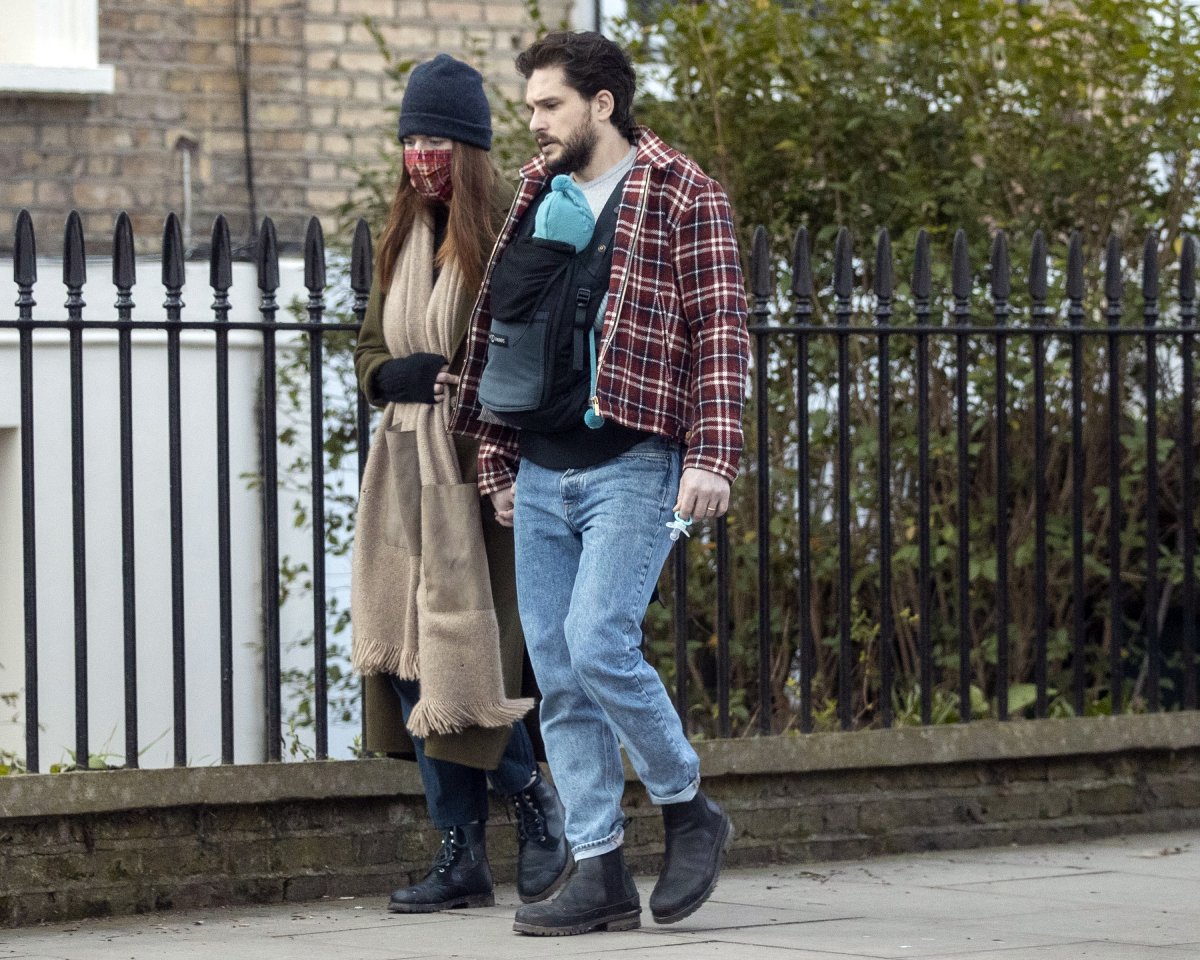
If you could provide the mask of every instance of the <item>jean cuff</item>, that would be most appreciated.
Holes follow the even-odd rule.
[[[603,855],[621,846],[624,834],[623,827],[619,827],[606,838],[595,841],[589,841],[572,847],[572,856],[577,863],[581,860]]]
[[[700,777],[697,775],[684,789],[672,795],[663,797],[657,796],[652,793],[649,794],[651,801],[654,805],[663,805],[686,802],[694,798],[699,791]]]

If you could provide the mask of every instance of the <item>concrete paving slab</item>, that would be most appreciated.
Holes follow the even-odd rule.
[[[835,907],[804,907],[793,909],[771,906],[767,907],[712,899],[701,910],[684,920],[668,925],[654,924],[643,896],[643,922],[657,931],[685,931],[689,934],[702,933],[711,933],[724,930],[774,926],[779,924],[823,922],[836,919],[855,919],[856,915]]]
[[[919,918],[899,919],[866,918],[849,921],[833,921],[809,924],[785,924],[736,932],[731,936],[716,934],[714,938],[752,945],[846,953],[855,957],[879,958],[883,960],[906,957],[926,958],[950,955],[968,957],[986,950],[1057,945],[1069,942],[1070,938],[1040,931],[1023,929],[1016,925],[999,933],[979,923],[964,922],[935,924]]]
[[[214,960],[214,947],[200,943],[149,943],[122,941],[118,942],[95,942],[74,945],[68,948],[30,954],[30,960],[154,960],[159,957],[174,960]],[[296,960],[300,956],[294,943],[254,940],[243,945],[227,944],[222,946],[218,955],[229,960]],[[366,960],[417,960],[417,955],[411,952],[360,950],[350,953],[338,951],[328,955],[339,960],[350,960],[354,956]]]
[[[1153,876],[1188,878],[1200,876],[1200,844],[1180,838],[1164,837],[1160,842],[1150,846],[1132,844],[1103,846],[1091,849],[1084,855],[1082,861],[1088,869],[1098,871],[1111,870]]]
[[[804,949],[758,946],[751,948],[743,943],[702,940],[678,945],[669,945],[636,951],[621,958],[611,953],[579,954],[571,960],[664,960],[746,960],[752,956],[756,960],[847,960],[848,954],[811,951]]]
[[[972,891],[1006,898],[1013,897],[1077,904],[1090,907],[1105,906],[1148,911],[1188,909],[1200,914],[1200,875],[1192,879],[1142,877],[1143,883],[1131,883],[1131,873],[1109,871],[1051,878],[1033,878],[974,885]]]
[[[972,954],[972,960],[1053,960],[1177,960],[1182,955],[1167,948],[1158,948],[1138,944],[1118,943],[1107,941],[1078,941],[1062,945]],[[958,960],[959,954],[949,954],[935,960]]]
[[[947,871],[952,869],[955,884],[960,884],[1032,877],[1046,877],[1097,869],[1087,864],[1070,866],[1059,863],[1012,862],[981,860],[958,860],[944,854],[872,860],[869,864],[848,864],[820,872],[810,869],[798,869],[793,873],[782,872],[779,878],[821,885],[832,883],[901,884],[920,884],[946,886]]]
[[[378,912],[355,910],[353,902],[328,901],[309,904],[254,906],[83,921],[0,932],[0,940],[11,939],[30,955],[105,960],[109,957],[169,957],[173,960],[213,960],[215,955],[231,958],[250,956],[267,958],[295,958],[305,937],[320,933],[327,938],[363,926],[376,926],[382,921]],[[416,951],[393,944],[387,950],[364,952],[364,960],[386,955],[407,960]],[[440,914],[421,918],[409,928],[452,922],[452,915]]]
[[[518,901],[512,887],[500,887],[494,908],[408,916],[386,914],[386,894],[365,898],[215,909],[76,922],[0,931],[0,960],[304,960],[578,960],[897,960],[904,957],[949,960],[1198,960],[1200,953],[1200,869],[1187,869],[1200,849],[1200,831],[1029,849],[1002,848],[726,872],[711,902],[679,925],[656,926],[645,908],[640,930],[566,938],[534,938],[515,935],[510,927]],[[642,876],[638,884],[645,906],[654,878]]]
[[[1145,873],[1180,876],[1195,876],[1200,873],[1200,846],[1194,833],[1179,832],[1153,835],[1106,838],[1082,845],[990,848],[924,856],[918,859],[933,857],[961,865],[972,864],[996,868],[1028,866],[1036,868],[1051,867],[1056,864],[1069,870],[1083,870],[1130,869]]]
[[[601,946],[604,952],[621,953],[628,957],[651,942],[638,930],[576,937],[525,937],[512,932],[512,916],[510,912],[506,917],[486,916],[461,916],[457,922],[433,928],[427,927],[410,936],[401,918],[389,928],[374,927],[339,933],[332,941],[339,951],[362,949],[384,951],[402,944],[418,954],[433,957],[460,957],[475,960],[506,960],[516,955],[531,960],[555,957],[574,957],[579,954],[596,952]],[[686,937],[668,935],[662,942],[682,944],[688,942]],[[291,938],[294,949],[298,938]]]
[[[962,922],[1022,916],[1034,911],[1057,909],[1067,905],[1051,898],[1039,898],[1016,895],[1000,897],[986,891],[967,889],[894,885],[870,891],[856,891],[852,888],[841,901],[843,906],[857,913],[884,919],[921,919],[931,922]]]
[[[1106,940],[1116,942],[1136,942],[1149,946],[1169,946],[1194,941],[1200,934],[1200,898],[1190,906],[1177,912],[1149,911],[1140,908],[1118,909],[1111,907],[1066,909],[1054,907],[1029,914],[990,919],[982,922],[987,929],[1000,932],[1016,924],[1022,924],[1029,928],[1049,930],[1071,939],[1084,940]]]
[[[206,922],[202,928],[185,931],[175,927],[145,926],[117,931],[82,928],[76,932],[40,937],[26,945],[29,957],[63,960],[119,960],[161,958],[173,960],[203,960],[247,958],[258,960],[295,960],[309,949],[295,938],[277,934],[269,924],[234,927],[211,926]],[[393,944],[386,948],[366,948],[355,951],[364,960],[412,960],[418,952],[401,945]]]
[[[760,870],[726,870],[722,875],[711,901],[770,909],[816,911],[835,909],[844,911],[837,896],[838,886],[827,887],[828,881],[819,884],[781,876],[774,871]],[[644,901],[648,899],[651,884],[647,884],[642,893]]]
[[[742,896],[741,903],[754,903],[761,907],[788,909],[802,913],[798,919],[825,919],[835,916],[847,917],[866,916],[899,918],[912,917],[942,918],[951,917],[964,918],[1026,913],[1044,903],[1044,899],[1011,897],[1002,898],[988,892],[980,893],[970,889],[927,886],[915,883],[857,881],[843,882],[831,880],[814,889],[800,884],[780,883],[776,880]]]

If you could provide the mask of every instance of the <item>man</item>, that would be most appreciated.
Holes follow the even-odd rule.
[[[515,526],[519,611],[542,696],[541,723],[550,766],[567,811],[566,830],[578,868],[556,900],[518,909],[514,930],[533,935],[559,935],[638,927],[641,902],[623,859],[623,771],[618,742],[664,817],[667,856],[649,903],[656,922],[672,923],[693,913],[712,893],[733,829],[728,816],[699,790],[699,764],[659,677],[641,656],[641,621],[670,548],[672,515],[711,521],[725,514],[742,447],[741,421],[748,357],[744,285],[728,200],[723,190],[690,160],[632,121],[635,75],[623,50],[597,33],[554,33],[535,43],[517,58],[539,155],[522,169],[520,189],[492,257],[473,321],[452,429],[480,437],[479,486],[492,498],[500,522]],[[617,213],[610,253],[594,236],[592,253],[612,256],[587,404],[565,430],[513,429],[479,402],[479,383],[488,359],[490,333],[498,351],[508,340],[492,331],[498,276],[512,271],[506,252],[517,247],[552,174],[569,174],[586,197],[599,226],[606,208]]]

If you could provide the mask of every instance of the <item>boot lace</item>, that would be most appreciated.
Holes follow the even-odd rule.
[[[546,824],[545,817],[540,805],[530,791],[523,791],[514,795],[513,799],[517,821],[518,839],[523,842],[531,839],[539,843],[545,843],[547,839]]]
[[[458,841],[456,829],[452,827],[443,831],[441,845],[432,865],[439,873],[445,872],[448,867],[452,865],[455,859],[455,849],[464,845]]]

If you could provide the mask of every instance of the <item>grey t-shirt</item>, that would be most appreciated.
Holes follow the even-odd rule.
[[[586,182],[575,181],[588,202],[594,217],[598,218],[613,190],[633,167],[636,156],[636,147],[631,146],[625,157],[613,167],[593,180]]]

